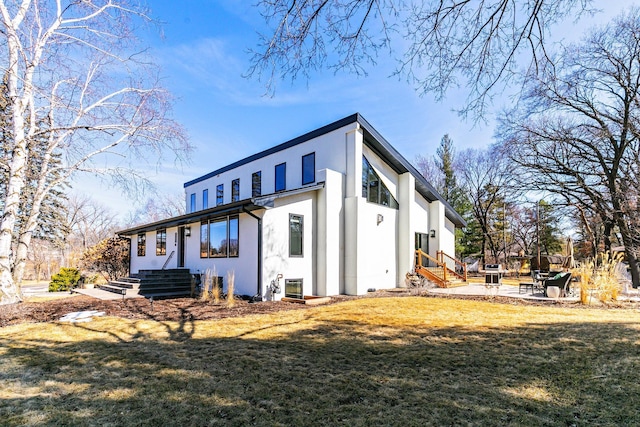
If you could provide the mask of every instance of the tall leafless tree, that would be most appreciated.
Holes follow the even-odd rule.
[[[157,70],[143,50],[138,47],[134,34],[136,27],[148,21],[147,16],[132,0],[88,0],[68,2],[60,0],[33,0],[11,1],[0,0],[0,66],[7,77],[8,111],[11,130],[10,157],[7,162],[9,173],[0,224],[0,301],[10,303],[20,300],[19,287],[32,234],[37,224],[43,200],[50,191],[75,173],[87,171],[108,173],[117,177],[130,177],[131,166],[141,166],[144,158],[157,159],[168,150],[180,155],[189,148],[181,128],[170,117],[170,96],[159,84]],[[36,185],[30,210],[25,217],[24,230],[15,241],[13,236],[21,197],[25,190],[25,167],[28,163],[30,144],[34,141],[46,145],[41,161],[41,176]],[[103,169],[110,155],[118,160],[115,167]],[[49,161],[60,154],[60,164]]]
[[[605,224],[608,235],[616,228],[622,237],[635,288],[640,284],[637,262],[638,239],[633,230],[637,214],[637,191],[631,190],[639,188],[637,165],[640,154],[640,9],[634,8],[620,16],[608,25],[595,30],[579,44],[565,48],[537,74],[528,76],[523,101],[517,110],[507,112],[502,118],[499,136],[504,142],[503,146],[515,165],[520,165],[519,178],[529,189],[548,191],[585,212],[594,212]]]
[[[539,60],[546,57],[546,46],[549,30],[554,24],[569,19],[577,19],[584,13],[590,13],[591,0],[513,0],[455,1],[427,0],[420,2],[407,2],[395,0],[261,0],[258,4],[272,32],[263,36],[259,47],[253,54],[253,64],[248,73],[266,79],[268,89],[273,90],[276,81],[282,78],[296,78],[326,66],[335,70],[345,70],[366,75],[369,67],[376,64],[377,56],[382,49],[394,53],[400,48],[397,72],[414,84],[419,92],[431,94],[441,100],[450,88],[465,85],[470,93],[465,111],[481,115],[495,87],[512,81],[522,67],[517,61],[528,57],[530,68],[535,69]]]

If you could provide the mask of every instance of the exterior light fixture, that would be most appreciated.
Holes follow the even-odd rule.
[[[384,218],[383,215],[379,214],[377,216],[377,225],[378,225],[383,222]]]
[[[436,236],[436,231],[433,229],[431,229],[430,232],[430,236],[431,238],[435,238]]]
[[[185,235],[186,237],[190,237],[191,235],[191,228],[189,227],[185,227]]]

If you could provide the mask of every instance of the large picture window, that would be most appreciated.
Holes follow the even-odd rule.
[[[142,233],[137,235],[137,256],[141,257],[146,255],[146,233]]]
[[[275,192],[284,191],[286,188],[286,162],[275,166]]]
[[[231,217],[223,217],[201,222],[200,231],[200,258],[239,257],[239,219],[236,215]]]
[[[398,208],[398,204],[396,200],[365,157],[363,155],[362,160],[362,197],[370,202],[397,209]]]
[[[299,257],[303,256],[303,215],[290,214],[289,225],[289,253],[291,257]]]
[[[232,181],[231,196],[231,202],[235,202],[239,201],[240,197],[240,179],[236,179]]]
[[[158,256],[162,256],[166,255],[166,229],[161,229],[163,230],[158,230],[156,234],[156,255]]]
[[[209,224],[209,257],[227,257],[227,223],[226,219],[211,221]]]
[[[302,157],[302,185],[313,183],[315,180],[315,153],[311,153]]]
[[[216,187],[216,206],[219,206],[223,204],[224,202],[224,186],[225,185],[221,184]]]
[[[259,171],[252,174],[252,197],[257,197],[261,196],[261,171]]]

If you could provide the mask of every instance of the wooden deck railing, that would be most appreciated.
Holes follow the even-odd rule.
[[[447,268],[445,264],[436,259],[419,249],[417,249],[415,257],[415,269],[417,273],[430,280],[440,287],[447,287]]]
[[[455,276],[466,282],[467,280],[467,264],[447,254],[442,251],[438,251],[437,256],[438,260],[445,265],[448,271]],[[453,261],[455,267],[456,268],[452,269],[447,266],[451,265],[446,261],[448,260]],[[458,270],[457,266],[461,268]],[[457,272],[461,271],[461,273]]]

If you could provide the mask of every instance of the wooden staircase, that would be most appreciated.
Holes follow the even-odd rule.
[[[191,296],[192,290],[192,275],[188,269],[168,269],[164,270],[140,270],[138,273],[126,278],[120,278],[105,285],[98,285],[99,289],[123,295],[137,294],[149,298],[166,298]]]
[[[415,261],[415,272],[421,276],[434,283],[439,287],[444,288],[458,286],[464,284],[467,280],[467,269],[466,264],[448,255],[441,251],[437,251],[437,258],[432,257],[421,250],[416,250]],[[450,268],[451,263],[457,268]]]

